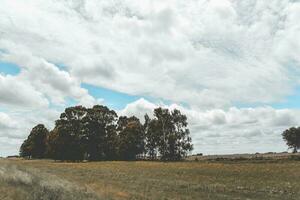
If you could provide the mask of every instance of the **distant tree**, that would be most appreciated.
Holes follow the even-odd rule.
[[[283,140],[285,141],[289,148],[293,149],[293,152],[296,153],[298,148],[299,150],[300,148],[300,127],[296,128],[297,127],[292,127],[286,130],[282,133]]]
[[[33,128],[28,137],[23,143],[20,148],[20,156],[25,157],[38,158],[42,158],[45,156],[46,148],[46,140],[49,133],[49,132],[46,127],[42,124],[39,124]]]
[[[46,152],[46,156],[47,158],[51,158],[57,160],[63,160],[62,157],[62,155],[60,153],[63,151],[64,145],[62,141],[59,141],[59,133],[55,127],[49,134],[47,138],[47,142],[46,145],[47,147]]]
[[[169,145],[170,146],[169,155],[170,158],[174,158],[175,160],[180,159],[183,157],[187,156],[187,153],[193,150],[192,140],[190,136],[190,132],[188,128],[186,127],[188,126],[187,119],[186,115],[181,114],[180,110],[175,109],[171,112],[173,127],[174,125],[173,134],[170,134]]]
[[[83,160],[85,152],[85,146],[87,142],[87,134],[84,128],[83,119],[87,114],[87,108],[80,106],[76,106],[74,107],[66,108],[64,113],[61,114],[59,119],[55,122],[55,127],[48,138],[48,149],[49,155],[58,160]]]
[[[20,155],[24,157],[42,158],[46,157],[58,160],[70,160],[74,161],[86,159],[91,161],[96,160],[114,160],[118,159],[127,160],[135,160],[137,155],[146,153],[151,159],[155,159],[159,153],[161,160],[179,160],[185,156],[193,149],[189,132],[186,116],[181,114],[179,110],[170,111],[167,109],[158,108],[154,110],[154,118],[152,119],[147,115],[145,115],[145,122],[143,126],[139,119],[133,116],[129,117],[123,116],[118,118],[116,112],[104,106],[97,105],[91,108],[86,108],[82,106],[69,107],[61,114],[59,119],[55,121],[55,128],[49,133],[45,126],[40,124],[33,128],[30,134],[20,147]]]
[[[20,148],[20,149],[19,153],[20,157],[29,157],[31,156],[31,152],[30,145],[27,139],[25,140],[24,140]]]
[[[116,146],[117,141],[116,128],[117,115],[114,110],[110,110],[105,106],[96,105],[92,108],[86,108],[82,106],[78,106],[67,108],[64,113],[61,114],[60,119],[56,121],[56,125],[53,131],[51,131],[48,141],[48,154],[58,160],[80,160],[85,159],[93,161],[98,160],[111,160],[116,159]]]
[[[180,112],[179,110],[175,109],[170,112],[168,109],[158,108],[154,110],[155,121],[151,123],[156,123],[155,127],[154,132],[159,132],[160,136],[158,140],[158,149],[162,160],[179,160],[186,156],[188,152],[192,150],[193,148],[191,141],[190,133],[187,127],[188,123],[187,122],[187,117]]]
[[[135,160],[138,154],[142,154],[144,151],[144,143],[145,145],[144,132],[143,126],[140,122],[139,119],[134,116],[132,117],[120,116],[118,122],[118,127],[117,127],[119,143],[118,144],[118,154],[120,159],[123,160]]]
[[[145,150],[147,153],[150,159],[151,160],[155,160],[158,152],[158,146],[160,139],[160,131],[158,121],[157,119],[150,119],[150,118],[146,113],[145,118],[144,128],[146,144],[145,145]]]
[[[84,132],[86,132],[87,139],[86,148],[87,155],[89,160],[111,160],[116,159],[117,138],[116,127],[117,120],[117,116],[116,112],[107,108],[106,106],[97,105],[92,108],[88,110],[87,116],[84,119]]]

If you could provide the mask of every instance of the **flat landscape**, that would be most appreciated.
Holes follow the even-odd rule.
[[[17,199],[85,199],[205,199],[203,200],[234,199],[299,199],[300,193],[300,161],[288,159],[282,160],[252,160],[218,161],[180,162],[172,163],[139,161],[135,162],[110,161],[104,162],[85,162],[77,163],[55,162],[50,160],[0,159],[0,200]]]

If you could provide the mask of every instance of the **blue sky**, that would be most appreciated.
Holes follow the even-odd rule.
[[[300,109],[300,88],[299,85],[296,89],[295,87],[293,94],[286,97],[281,101],[283,102],[274,103],[270,105],[273,107],[279,109],[289,108],[290,109]]]
[[[129,95],[124,93],[118,92],[100,87],[95,86],[88,84],[83,83],[81,86],[89,91],[89,94],[98,99],[100,98],[104,100],[104,104],[113,109],[115,109],[119,110],[123,108],[128,104],[141,98],[141,96],[137,96]]]
[[[113,109],[118,110],[123,109],[126,105],[135,101],[141,98],[147,99],[148,100],[154,102],[164,103],[164,104],[168,105],[172,103],[170,100],[166,100],[159,98],[149,97],[138,95],[132,95],[120,92],[89,84],[85,83],[82,83],[81,86],[82,88],[87,89],[90,95],[97,99],[104,99],[103,104]],[[10,75],[15,76],[19,74],[21,69],[18,65],[12,63],[0,61],[0,73],[1,73],[5,75]],[[77,101],[71,98],[67,98],[66,101],[66,105],[69,106],[75,105]],[[59,68],[62,70],[66,70],[67,68],[64,64],[60,64],[52,63],[54,64]],[[189,106],[181,102],[181,104],[186,106],[188,107]],[[52,103],[51,106],[55,107]]]
[[[0,60],[0,73],[12,75],[16,75],[20,72],[20,68],[16,65],[15,64],[6,62],[1,62]]]
[[[292,93],[292,94],[286,96],[277,102],[269,103],[270,104],[256,103],[251,104],[247,103],[235,103],[234,105],[239,108],[250,107],[255,107],[270,106],[276,109],[300,109],[300,86],[299,86],[295,88],[294,89]]]
[[[160,98],[147,97],[138,95],[132,95],[100,87],[85,83],[81,83],[81,87],[87,89],[90,95],[97,99],[104,99],[104,104],[108,106],[113,109],[119,110],[124,108],[128,104],[137,100],[141,98],[144,98],[150,101],[157,102],[162,102],[168,105],[173,102],[169,100],[158,99]],[[233,105],[239,108],[250,107],[254,107],[269,106],[273,107],[277,109],[300,109],[300,86],[296,88],[292,94],[285,97],[281,100],[277,102],[268,104],[256,103],[251,104],[247,103],[236,103]],[[12,63],[0,61],[0,73],[7,75],[11,75],[14,76],[20,74],[20,67],[17,65]],[[76,104],[75,100],[68,98],[66,104],[70,106]],[[63,64],[56,64],[61,70],[66,70],[66,66]],[[188,108],[188,104],[184,103],[180,104]]]

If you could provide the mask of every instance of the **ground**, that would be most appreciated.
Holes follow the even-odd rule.
[[[296,199],[300,199],[300,161],[290,159],[280,160],[269,160],[201,161],[197,162],[193,161],[170,163],[145,161],[131,162],[97,162],[75,163],[55,162],[51,160],[2,159],[0,162],[0,199],[73,199],[197,199],[210,200],[226,199],[230,200],[239,199],[275,199],[281,200]]]

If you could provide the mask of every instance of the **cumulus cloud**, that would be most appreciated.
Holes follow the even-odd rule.
[[[87,106],[91,106],[100,102],[89,95],[86,89],[81,88],[79,80],[73,77],[66,71],[60,69],[55,65],[42,58],[35,57],[30,54],[22,52],[19,52],[15,54],[8,54],[2,53],[0,58],[4,61],[8,62],[12,62],[23,68],[18,76],[7,76],[2,78],[2,87],[0,87],[0,91],[3,90],[2,94],[2,102],[21,106],[32,105],[34,106],[47,104],[49,98],[53,104],[63,105],[66,101],[66,98],[72,98],[78,101],[78,103]]]
[[[99,103],[103,103],[103,99],[97,99],[89,94],[87,90],[81,87],[82,82],[133,95],[148,96],[173,102],[168,108],[178,108],[187,114],[196,149],[200,151],[213,152],[266,151],[274,148],[279,150],[284,148],[280,138],[280,132],[287,127],[297,125],[299,111],[290,109],[276,109],[267,106],[254,108],[237,108],[236,105],[251,105],[255,103],[262,105],[269,105],[273,102],[277,102],[293,92],[294,87],[299,86],[300,25],[299,21],[300,1],[284,0],[263,1],[259,0],[204,0],[194,1],[172,0],[146,0],[142,1],[128,0],[105,1],[89,0],[68,0],[64,1],[40,0],[1,0],[0,5],[0,61],[15,63],[21,68],[20,73],[15,76],[0,74],[0,109],[5,108],[5,112],[0,115],[0,145],[7,143],[6,151],[11,153],[11,145],[17,145],[35,123],[42,122],[51,125],[58,113],[53,107],[70,105],[69,101],[88,106]],[[141,119],[146,112],[150,113],[158,104],[141,99],[127,105],[119,114],[137,115]],[[188,107],[179,106],[183,103]]]
[[[127,104],[125,108],[119,111],[118,110],[118,115],[130,116],[134,115],[140,119],[142,122],[145,114],[147,114],[150,116],[154,116],[152,114],[154,109],[158,106],[148,101],[143,98],[140,99],[138,99],[138,100],[131,103]]]
[[[18,107],[47,107],[48,105],[48,101],[41,92],[35,90],[32,86],[31,84],[24,82],[21,81],[19,77],[10,76],[10,75],[5,76],[0,74],[0,105],[6,105]]]
[[[157,105],[144,99],[141,99],[129,104],[122,110],[118,113],[125,115],[134,115],[142,119],[147,112],[151,117],[154,108],[160,106],[171,109],[180,109],[183,114],[187,115],[195,150],[195,152],[202,152],[211,154],[218,153],[222,154],[227,153],[250,152],[254,153],[258,151],[285,151],[286,148],[281,138],[282,131],[292,126],[297,126],[300,119],[300,110],[284,109],[276,109],[269,107],[245,108],[239,108],[233,107],[226,109],[196,110],[189,109],[176,104],[168,105]]]
[[[300,3],[296,1],[278,0],[270,2],[258,1],[218,1],[214,0],[188,1],[145,1],[141,2],[128,0],[124,1],[22,1],[10,1],[6,0],[1,2],[1,10],[0,30],[3,30],[0,41],[0,46],[11,53],[22,50],[55,63],[65,63],[72,76],[82,81],[104,87],[136,95],[144,94],[167,99],[177,102],[185,102],[198,107],[227,107],[236,102],[254,103],[252,102],[267,103],[277,101],[291,92],[295,84],[294,75],[289,68],[299,68],[299,62],[298,53],[300,49],[298,16]]]

